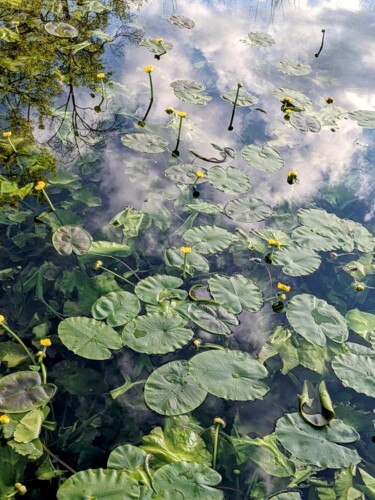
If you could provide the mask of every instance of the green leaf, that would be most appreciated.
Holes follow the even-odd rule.
[[[135,321],[126,325],[122,334],[123,339],[126,345],[135,351],[150,354],[164,354],[175,351],[188,343],[195,334],[191,329],[183,328],[187,321],[179,315],[173,314],[156,313],[143,316],[139,316]]]
[[[136,317],[139,312],[141,307],[138,299],[134,294],[124,291],[119,292],[111,292],[97,300],[92,307],[92,315],[97,320],[102,320],[106,319],[107,325],[114,327],[124,325]]]
[[[242,155],[245,161],[251,166],[257,169],[267,172],[275,172],[281,169],[284,164],[284,160],[281,156],[276,150],[271,147],[266,145],[262,146],[251,144],[242,149]]]
[[[263,203],[261,199],[250,197],[242,197],[230,201],[225,207],[225,212],[228,217],[237,221],[249,223],[261,221],[271,216],[273,212],[272,207]]]
[[[248,354],[240,351],[220,350],[203,352],[193,357],[190,361],[190,370],[192,376],[200,386],[208,392],[224,399],[243,401],[247,400],[262,399],[269,389],[267,385],[259,380],[267,376],[267,369],[255,359]]]
[[[291,333],[289,330],[285,330],[280,326],[278,326],[262,348],[258,356],[259,362],[263,363],[268,359],[278,354],[279,354],[282,360],[283,364],[281,371],[282,374],[286,374],[300,363],[297,349],[293,344],[291,340]]]
[[[186,273],[192,275],[196,271],[200,271],[205,273],[209,271],[209,264],[207,260],[201,255],[193,251],[190,253],[186,254]],[[184,256],[181,251],[181,247],[174,247],[166,250],[165,253],[164,260],[167,266],[177,268],[182,270],[184,266]]]
[[[136,284],[134,291],[138,298],[144,302],[156,305],[165,300],[173,300],[171,299],[184,300],[187,296],[187,292],[179,288],[183,284],[183,280],[173,276],[156,274],[140,281]]]
[[[117,257],[119,258],[128,256],[132,253],[130,247],[127,245],[113,242],[105,241],[94,241],[91,246],[87,253],[84,254],[81,258],[83,262],[93,262],[99,258],[112,257]]]
[[[232,234],[226,230],[217,226],[207,225],[192,228],[187,230],[182,236],[182,240],[187,244],[193,247],[194,251],[205,254],[213,254],[224,250],[229,247],[232,241]]]
[[[93,44],[88,40],[87,40],[80,43],[69,46],[69,48],[72,52],[73,55]],[[89,191],[86,193],[90,195]],[[99,200],[99,204],[100,206],[100,198]],[[97,206],[99,205],[91,205],[93,206]],[[93,195],[89,196],[92,197]]]
[[[303,132],[309,132],[316,133],[320,132],[321,128],[321,124],[314,116],[308,115],[304,113],[293,112],[288,116],[290,116],[289,123],[296,129]]]
[[[275,40],[268,34],[263,32],[249,32],[246,39],[240,39],[240,41],[246,45],[256,46],[265,48],[273,46],[275,44]]]
[[[165,170],[164,173],[167,177],[173,180],[179,184],[192,185],[196,180],[197,165],[193,164],[178,164],[170,167]],[[205,176],[207,173],[206,169],[200,167],[200,170]],[[204,177],[203,180],[198,180],[197,185],[204,181]]]
[[[350,112],[348,113],[348,117],[353,120],[357,121],[357,125],[367,128],[375,128],[375,111],[365,110],[356,110],[358,111]]]
[[[13,368],[26,361],[29,359],[24,349],[18,344],[14,342],[10,341],[0,342],[0,361],[9,368]]]
[[[162,467],[156,471],[153,477],[153,487],[156,493],[157,499],[170,500],[176,500],[176,498],[195,500],[220,500],[224,498],[224,494],[219,490],[212,488],[220,483],[222,478],[219,473],[203,464],[180,462],[175,464],[169,464]]]
[[[101,322],[94,319],[83,317],[72,317],[64,320],[58,325],[58,334],[63,344],[70,350],[82,357],[87,359],[102,360],[109,359],[112,354],[110,349],[116,350],[121,348],[123,344],[119,334],[109,326]]]
[[[296,76],[308,75],[311,71],[311,66],[307,64],[302,63],[301,61],[295,60],[284,60],[279,63],[276,66],[279,71],[284,74]]]
[[[189,18],[185,16],[179,15],[170,15],[167,19],[169,23],[181,29],[192,29],[195,25],[194,21],[193,21]]]
[[[101,2],[97,0],[86,0],[83,5],[86,11],[88,12],[92,12],[100,14],[101,13],[106,12],[110,10],[110,8]]]
[[[357,309],[353,309],[348,311],[345,317],[348,324],[349,328],[366,340],[371,343],[375,344],[375,315],[367,312],[361,311]]]
[[[280,250],[273,253],[272,262],[274,264],[283,266],[282,271],[289,276],[302,276],[311,274],[319,268],[321,261],[320,256],[313,250],[295,247],[285,247]]]
[[[262,294],[259,288],[255,285],[253,281],[239,274],[237,274],[230,277],[225,276],[215,275],[208,280],[209,287],[214,300],[222,305],[231,313],[238,314],[243,310],[251,312],[258,312],[263,304]]]
[[[201,95],[201,92],[205,90],[205,86],[196,81],[192,80],[176,80],[171,82],[171,86],[176,97],[183,101],[198,105],[206,105],[210,100],[211,102],[212,97],[205,95]]]
[[[78,30],[73,26],[67,23],[59,22],[49,22],[44,25],[45,30],[51,35],[62,38],[74,38],[78,36]]]
[[[246,192],[251,186],[249,178],[238,169],[236,167],[230,166],[225,169],[219,166],[214,166],[209,169],[207,173],[207,177],[209,181],[215,188],[228,194],[237,194]]]
[[[80,227],[78,226],[66,225],[68,226],[62,226],[53,233],[52,240],[53,246],[60,255],[67,256],[73,253],[79,256],[89,251],[92,243],[92,239],[89,233]]]
[[[197,303],[192,303],[187,306],[178,308],[179,312],[190,319],[202,329],[214,334],[223,335],[228,335],[232,332],[228,325],[238,326],[239,322],[236,316],[229,312],[223,307],[218,307],[210,305]]]
[[[64,482],[57,492],[57,496],[58,500],[83,500],[92,499],[101,500],[106,499],[111,500],[117,500],[124,497],[124,492],[126,492],[126,499],[139,500],[140,490],[137,482],[128,476],[127,472],[111,469],[89,469],[76,473]]]
[[[15,42],[17,42],[20,38],[17,32],[14,30],[1,26],[0,29],[0,40],[10,43]]]
[[[186,204],[186,207],[192,211],[194,213],[200,213],[208,215],[215,215],[219,214],[223,212],[223,210],[221,206],[210,203],[211,202],[201,201],[195,200],[194,203],[188,204]]]
[[[286,414],[278,420],[276,424],[276,438],[288,452],[306,464],[313,465],[324,468],[339,468],[346,467],[357,464],[361,459],[356,450],[355,450],[340,445],[350,443],[357,440],[359,436],[353,428],[344,424],[341,420],[335,419],[331,421],[330,425],[322,428],[316,428],[305,422],[299,413]]]
[[[340,248],[340,244],[334,234],[327,234],[321,235],[316,232],[308,227],[304,226],[300,226],[292,230],[291,234],[292,242],[297,244],[300,247],[305,248],[310,250],[321,251],[331,251],[336,250]]]
[[[245,107],[250,106],[259,102],[259,99],[241,88],[240,88],[238,93],[238,97],[236,102],[237,89],[225,92],[220,97],[225,100],[230,102],[232,104],[236,103],[236,107]]]
[[[146,404],[156,412],[163,415],[178,415],[189,412],[200,406],[206,397],[207,392],[199,386],[191,376],[190,371],[190,365],[185,361],[173,361],[158,368],[151,374],[147,380],[144,391]]]
[[[238,464],[240,465],[251,460],[263,469],[268,474],[278,477],[288,477],[293,475],[294,470],[285,454],[278,447],[275,433],[273,433],[260,438],[250,439],[249,437],[237,438],[231,438],[231,441],[235,449],[238,456]]]
[[[19,371],[9,375],[3,376],[0,380],[0,412],[5,413],[24,413],[45,405],[55,395],[56,387],[52,384],[41,385],[41,376],[36,372],[26,371]]]
[[[139,41],[139,46],[146,47],[149,52],[156,54],[163,54],[166,52],[168,52],[173,49],[173,47],[172,43],[163,40],[161,44],[157,43],[155,39],[152,39],[148,38],[150,39],[145,39],[140,42]]]
[[[272,93],[279,101],[283,101],[286,97],[290,97],[292,100],[292,104],[296,107],[300,109],[308,111],[312,109],[312,102],[307,96],[302,93],[292,89],[286,88],[275,88]]]
[[[39,437],[40,432],[41,428],[44,418],[44,414],[42,410],[38,409],[34,409],[27,413],[20,421],[17,425],[14,434],[14,440],[21,443],[28,443],[35,439]]]
[[[362,468],[358,468],[361,477],[363,482],[364,482],[365,486],[364,490],[368,495],[370,499],[374,499],[375,497],[375,478],[372,476]]]
[[[108,460],[107,467],[113,469],[129,471],[134,471],[144,465],[146,459],[147,453],[143,450],[137,447],[130,444],[126,444],[116,447],[110,454]]]
[[[288,304],[287,315],[287,319],[297,333],[303,337],[309,342],[321,346],[326,346],[326,337],[336,342],[341,343],[346,341],[348,337],[348,328],[344,317],[332,306],[325,301],[309,294],[301,294],[293,297]]]
[[[27,443],[20,443],[13,440],[7,443],[14,451],[20,455],[24,456],[31,460],[36,460],[43,455],[43,447],[41,442],[38,438],[34,440]]]
[[[121,136],[121,140],[124,145],[133,150],[144,153],[160,153],[166,151],[168,148],[168,142],[163,138],[152,134],[134,133],[132,134],[126,134]]]
[[[375,358],[351,353],[347,353],[334,357],[332,361],[332,368],[337,376],[345,385],[350,387],[360,393],[365,394],[370,397],[375,397]]]
[[[300,397],[300,412],[305,421],[316,427],[322,427],[328,424],[335,416],[331,400],[324,381],[319,384],[319,394],[314,388],[311,382],[305,379],[303,386],[302,393]]]

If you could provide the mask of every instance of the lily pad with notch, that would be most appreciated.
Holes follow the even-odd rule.
[[[266,204],[260,199],[255,198],[251,197],[242,197],[230,201],[225,207],[225,212],[228,217],[232,219],[237,221],[249,223],[258,222],[264,220],[268,218],[272,215],[273,211],[272,207]]]
[[[276,65],[278,71],[287,75],[299,76],[308,75],[311,71],[311,67],[309,64],[305,64],[300,61],[296,60],[283,60]]]
[[[263,303],[262,293],[252,280],[240,274],[236,274],[230,277],[218,275],[212,276],[208,281],[209,288],[214,300],[222,305],[230,312],[234,314],[238,314],[243,310],[245,310],[253,313],[259,311]]]
[[[206,258],[198,253],[193,251],[193,252],[186,254],[186,273],[192,275],[196,269],[196,271],[200,271],[205,273],[209,271],[209,264]],[[181,251],[181,247],[173,247],[166,250],[164,256],[164,261],[168,267],[177,268],[182,270],[184,267],[184,256]]]
[[[191,80],[184,80],[176,80],[171,82],[170,86],[171,86],[176,97],[183,101],[198,105],[207,105],[209,101],[211,101],[212,97],[205,95],[201,95],[201,92],[205,90],[205,86],[197,81]]]
[[[375,128],[375,111],[365,110],[356,110],[358,111],[350,112],[348,113],[348,117],[351,119],[356,121],[359,127],[360,126],[366,128]]]
[[[37,372],[27,371],[19,371],[3,376],[0,380],[0,413],[21,413],[28,412],[32,410],[46,405],[54,395],[56,391],[56,386],[52,384],[43,384],[40,376]]]
[[[194,21],[187,17],[182,15],[170,15],[167,20],[171,24],[181,29],[190,29],[194,28],[195,24]]]
[[[272,264],[283,266],[282,270],[285,275],[292,276],[303,276],[311,274],[319,268],[321,263],[321,259],[318,253],[311,249],[294,247],[285,247],[274,253],[272,259]]]
[[[185,317],[189,319],[205,331],[218,335],[231,335],[231,326],[238,326],[239,322],[237,316],[231,313],[221,306],[219,306],[198,302],[196,303],[192,303],[178,308],[178,311]]]
[[[177,183],[181,184],[192,185],[196,179],[197,165],[193,164],[178,164],[170,167],[165,170],[164,173],[167,177],[173,180]],[[199,167],[200,171],[206,176],[206,169]],[[204,178],[198,180],[197,184],[204,182]]]
[[[238,93],[238,97],[236,102],[237,89],[231,90],[224,93],[219,96],[223,99],[230,102],[232,104],[236,103],[236,107],[247,107],[257,103],[259,100],[258,98],[246,91],[240,88]]]
[[[149,52],[156,54],[163,54],[173,49],[173,44],[169,42],[165,41],[162,41],[162,43],[157,43],[156,39],[145,39],[138,43],[139,46],[147,48]]]
[[[237,194],[246,192],[252,186],[249,179],[242,171],[235,167],[230,166],[225,169],[219,166],[214,166],[209,169],[207,173],[207,177],[210,183],[217,189],[227,194]]]
[[[124,134],[121,138],[122,143],[129,148],[135,151],[145,153],[153,153],[151,154],[161,153],[167,151],[168,147],[168,141],[161,137],[153,134],[133,133],[128,134]]]
[[[266,145],[262,146],[251,144],[242,149],[242,155],[247,164],[259,170],[267,172],[275,172],[281,169],[284,164],[284,160],[279,153],[275,149],[271,147]]]
[[[53,246],[60,255],[67,256],[73,253],[80,256],[88,252],[92,244],[92,238],[90,234],[82,228],[78,226],[68,225],[59,227],[53,234],[52,239]]]
[[[229,247],[232,241],[232,234],[226,230],[217,226],[208,225],[204,226],[200,226],[189,229],[182,235],[182,240],[187,244],[193,247],[194,251],[205,254],[213,254],[224,250]]]
[[[273,46],[276,43],[272,36],[266,33],[262,32],[249,32],[246,39],[240,39],[240,42],[245,43],[243,44],[248,45],[266,48]]]
[[[125,291],[118,292],[111,292],[103,296],[96,301],[92,307],[92,314],[95,320],[106,320],[107,324],[112,327],[121,326],[127,323],[136,317],[140,310],[140,303],[137,297],[132,293]]]
[[[280,101],[289,96],[293,105],[298,108],[302,110],[308,111],[312,109],[312,101],[304,94],[295,90],[287,88],[275,88],[271,93]]]
[[[289,123],[296,129],[303,132],[309,132],[316,133],[320,132],[321,128],[321,123],[314,116],[303,113],[293,113],[293,111],[290,115]]]
[[[45,30],[51,35],[62,38],[74,38],[78,36],[78,29],[71,25],[67,23],[60,22],[56,22],[50,21],[52,22],[47,22],[44,26]]]
[[[144,302],[156,305],[165,300],[177,299],[178,300],[184,300],[187,296],[187,292],[179,288],[183,285],[183,280],[177,277],[166,275],[162,275],[156,274],[156,275],[148,277],[138,282],[135,287],[134,291],[138,298]]]
[[[364,394],[375,399],[375,357],[355,354],[350,352],[336,356],[332,361],[332,368],[338,378],[342,381],[344,385],[350,387],[359,393]]]

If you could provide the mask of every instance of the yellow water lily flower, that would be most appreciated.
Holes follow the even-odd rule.
[[[27,493],[27,488],[21,483],[18,482],[14,484],[14,486],[18,491],[21,496]]]
[[[101,72],[99,73],[95,76],[99,79],[101,79],[105,78],[105,73]]]
[[[149,73],[153,72],[153,66],[151,65],[146,66],[144,67],[144,71],[147,73]]]
[[[214,423],[215,425],[219,425],[223,427],[225,427],[225,425],[226,425],[224,420],[219,417],[215,417],[214,419]]]
[[[12,132],[10,131],[5,131],[7,132],[3,132],[2,134],[4,138],[8,138],[12,136]]]
[[[195,174],[197,178],[204,178],[204,173],[200,171],[197,171]]]
[[[276,248],[280,248],[281,244],[279,241],[271,239],[268,240],[268,245],[269,245]]]
[[[292,99],[291,97],[287,97],[283,98],[282,102],[291,103]]]
[[[52,341],[48,338],[44,338],[39,341],[39,342],[42,347],[50,347],[52,345]]]
[[[5,321],[5,317],[2,315],[0,315],[0,324],[4,323]]]
[[[155,43],[158,45],[162,44],[163,40],[163,38],[157,38],[156,40],[155,38]]]
[[[99,260],[98,260],[94,263],[93,268],[94,270],[98,270],[99,269],[103,266],[103,262]]]
[[[181,118],[185,118],[187,115],[187,113],[182,111],[178,112],[177,115]]]
[[[363,291],[365,288],[364,284],[360,283],[356,283],[358,284],[355,284],[355,290],[359,292]]]
[[[289,293],[291,289],[292,288],[288,285],[284,284],[280,282],[278,282],[277,287],[278,289],[287,292],[285,293]]]
[[[192,252],[192,248],[190,247],[181,247],[181,252],[184,254],[188,254]]]
[[[46,185],[47,184],[43,181],[39,181],[34,187],[34,188],[36,191],[40,191],[44,189]]]
[[[2,414],[4,415],[0,415],[0,424],[2,424],[6,425],[10,423],[10,417],[8,415]]]

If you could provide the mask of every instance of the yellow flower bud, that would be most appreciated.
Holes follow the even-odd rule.
[[[332,104],[333,102],[333,98],[332,97],[328,97],[325,99],[328,104]]]
[[[94,263],[93,268],[94,270],[98,270],[103,266],[103,262],[99,260],[98,260]]]
[[[16,20],[12,20],[11,23],[11,24],[15,26],[19,26],[20,22],[21,21]]]
[[[196,339],[193,341],[193,345],[198,349],[200,347],[201,343],[202,342],[198,339]]]
[[[196,173],[196,177],[199,178],[204,178],[204,173],[200,171],[197,171]]]
[[[178,112],[177,115],[181,118],[185,118],[187,115],[187,113],[182,111]]]
[[[365,288],[364,284],[360,283],[357,283],[355,286],[356,291],[360,292],[364,290]]]
[[[280,248],[281,244],[279,241],[271,239],[268,240],[268,245],[269,245],[276,248]]]
[[[292,102],[292,98],[290,97],[286,97],[284,98],[283,98],[282,102],[290,103]]]
[[[157,38],[156,40],[155,38],[155,43],[158,45],[162,44],[163,40],[163,38]]]
[[[34,188],[36,191],[40,191],[44,189],[46,185],[47,184],[43,181],[39,181],[34,187]]]
[[[10,423],[10,417],[8,415],[2,414],[4,415],[0,415],[0,424],[6,425]]]
[[[8,138],[12,136],[12,132],[10,131],[5,131],[7,132],[3,132],[3,134],[2,134],[4,138]]]
[[[224,420],[219,417],[215,417],[214,419],[214,423],[215,425],[219,425],[223,427],[224,429],[225,425],[226,425]]]
[[[39,351],[36,353],[36,357],[41,358],[45,358],[46,356],[46,355],[43,351]]]
[[[181,247],[181,252],[184,254],[188,254],[192,252],[192,248],[190,247]]]
[[[5,317],[2,315],[0,315],[0,324],[4,323],[5,321]]]
[[[153,66],[151,65],[146,66],[144,67],[144,71],[147,73],[149,73],[153,72]]]
[[[41,339],[39,342],[42,347],[48,347],[52,345],[52,343],[50,339],[48,338],[43,338],[45,339]]]
[[[22,484],[18,482],[17,483],[16,482],[14,486],[19,492],[19,493],[21,496],[25,494],[27,491],[26,487]]]
[[[292,288],[288,285],[284,284],[280,282],[278,282],[277,287],[279,289],[286,292],[287,293],[289,293],[291,289]]]
[[[105,78],[105,74],[102,72],[99,73],[95,76],[99,79],[101,79]]]
[[[297,181],[297,172],[293,171],[289,171],[287,177],[287,183],[293,185],[291,184],[295,184]]]
[[[166,113],[170,115],[174,113],[174,111],[173,107],[167,107],[165,110]]]
[[[280,294],[279,297],[280,300],[286,300],[286,298],[287,298],[285,294]]]

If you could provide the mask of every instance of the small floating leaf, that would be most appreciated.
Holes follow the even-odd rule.
[[[239,40],[246,45],[256,46],[263,47],[265,48],[270,47],[275,44],[275,40],[269,34],[262,32],[249,32],[247,38]]]
[[[73,26],[69,24],[61,22],[49,22],[44,25],[45,30],[50,34],[57,37],[66,38],[74,38],[78,36],[78,29]]]
[[[200,105],[206,105],[212,98],[209,96],[199,94],[206,89],[203,84],[193,80],[175,80],[170,84],[176,97],[185,102]]]
[[[232,241],[232,234],[226,230],[217,226],[207,225],[192,228],[187,230],[182,236],[182,240],[187,244],[193,247],[194,251],[205,254],[216,253],[224,250],[229,247]]]
[[[242,198],[238,198],[231,201],[225,206],[225,212],[228,217],[237,221],[250,223],[251,222],[256,222],[261,221],[271,216],[273,212],[273,208],[268,205],[264,204],[262,200],[260,199],[249,197],[244,197]]]
[[[52,239],[53,246],[60,255],[67,256],[73,253],[80,256],[89,251],[92,243],[92,239],[90,234],[82,228],[78,226],[73,226],[68,225],[59,227],[53,234]]]
[[[275,172],[282,168],[284,164],[284,160],[281,156],[276,150],[269,146],[260,146],[252,144],[245,147],[242,151],[242,155],[245,161],[251,166],[257,169],[268,172]]]
[[[291,276],[302,276],[310,274],[314,272],[319,268],[321,261],[320,256],[313,250],[304,248],[288,247],[284,247],[279,251],[275,252],[272,259],[272,263],[278,265],[283,265],[282,269],[285,274]]]
[[[313,116],[302,113],[295,113],[291,112],[289,123],[295,128],[303,132],[309,132],[318,133],[321,129],[321,125],[319,121]]]
[[[113,327],[117,326],[121,326],[127,323],[136,317],[140,310],[140,303],[137,297],[133,294],[126,291],[119,292],[111,292],[103,296],[95,302],[92,308],[92,314],[95,319],[100,320],[106,319],[108,325]]]
[[[251,186],[249,178],[236,167],[230,166],[225,169],[219,166],[214,166],[209,169],[207,173],[207,177],[209,181],[215,188],[228,194],[237,194],[246,192]]]
[[[289,75],[300,76],[309,74],[311,71],[311,66],[307,64],[302,63],[301,61],[295,60],[284,60],[276,65],[277,69],[282,73]]]
[[[186,254],[186,272],[189,274],[193,274],[194,270],[205,272],[209,272],[209,264],[207,260],[201,255],[193,251],[192,253]],[[181,251],[181,247],[174,247],[166,250],[164,260],[167,266],[172,267],[178,268],[182,270],[184,266],[184,256]]]
[[[185,16],[179,15],[170,15],[168,18],[168,22],[171,24],[176,26],[181,29],[192,29],[195,25],[194,21],[193,21],[189,18]]]
[[[166,151],[168,148],[168,142],[163,138],[156,135],[150,134],[135,133],[131,134],[126,134],[121,137],[121,140],[124,145],[135,151],[146,153],[160,153]]]
[[[245,107],[250,106],[259,102],[259,99],[241,88],[239,91],[238,97],[236,103],[237,107]],[[221,98],[228,101],[233,104],[235,103],[237,93],[237,89],[221,94]]]
[[[180,415],[192,411],[202,404],[208,393],[199,386],[191,376],[190,371],[190,366],[187,361],[173,361],[162,366],[153,371],[147,380],[144,391],[147,405],[156,412],[163,415]]]
[[[281,102],[285,97],[290,97],[292,100],[292,104],[296,107],[307,111],[312,109],[312,102],[307,96],[302,93],[292,89],[286,88],[275,88],[272,92],[275,97]]]
[[[192,185],[196,179],[197,165],[193,164],[178,164],[170,167],[165,170],[164,174],[169,178],[180,184]],[[199,167],[200,171],[206,176],[206,169]],[[201,183],[200,179],[197,184]]]
[[[146,278],[138,282],[134,290],[135,293],[140,300],[149,304],[157,305],[164,300],[174,299],[183,300],[187,297],[187,292],[179,288],[183,285],[183,280],[177,277],[166,275],[155,275]]]
[[[172,43],[164,41],[162,41],[162,44],[158,43],[155,39],[143,39],[139,44],[139,46],[145,47],[147,48],[149,52],[156,54],[161,54],[170,51],[173,47]]]

